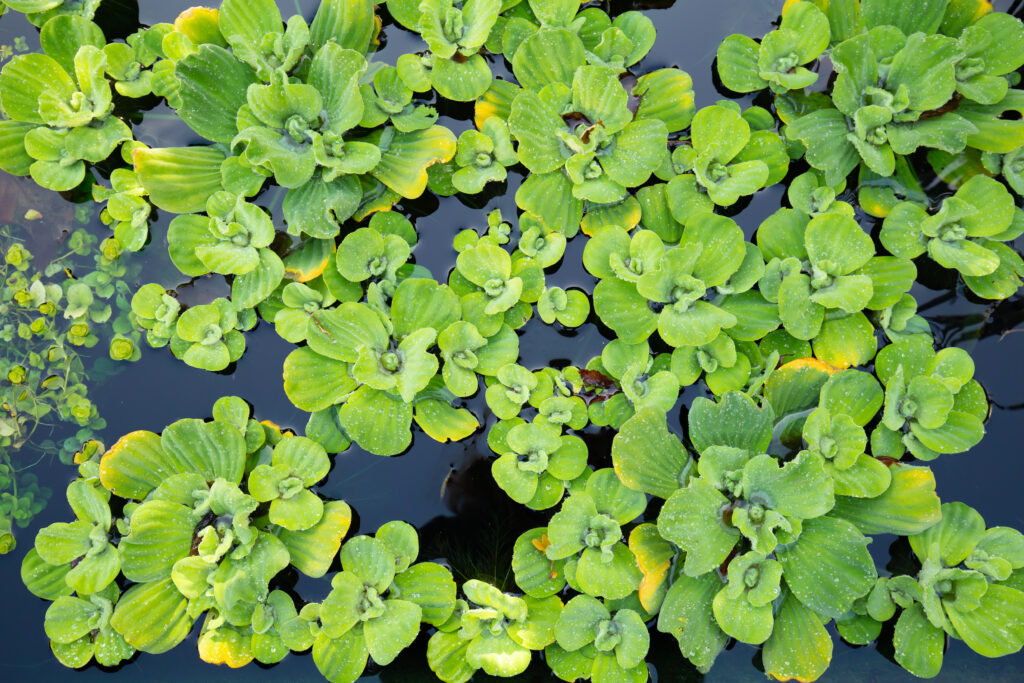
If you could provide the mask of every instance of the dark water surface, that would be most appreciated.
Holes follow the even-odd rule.
[[[334,458],[334,467],[320,492],[349,502],[358,515],[352,533],[371,533],[386,520],[403,519],[420,528],[423,559],[447,557],[459,581],[475,577],[513,584],[510,565],[512,544],[521,531],[544,523],[543,518],[513,503],[492,483],[485,425],[474,437],[455,444],[440,445],[416,430],[412,448],[401,456],[386,459],[354,448]],[[942,457],[932,464],[943,501],[960,500],[978,509],[989,524],[1024,528],[1021,483],[1024,479],[1024,370],[1024,296],[996,304],[969,300],[938,278],[933,290],[919,283],[913,293],[941,343],[964,346],[976,361],[976,376],[988,392],[993,410],[984,441],[969,453]],[[164,350],[144,349],[142,361],[125,366],[116,377],[90,388],[91,397],[109,424],[101,437],[108,445],[135,428],[158,431],[179,418],[208,416],[212,403],[222,395],[238,394],[255,406],[256,416],[302,431],[307,415],[290,404],[282,388],[281,367],[292,346],[277,336],[272,325],[262,323],[247,335],[247,352],[230,372],[215,374],[187,367]],[[239,671],[202,664],[195,649],[198,624],[192,636],[168,655],[140,655],[113,673],[94,664],[77,673],[61,666],[51,654],[42,626],[47,603],[26,592],[19,578],[20,563],[39,527],[71,517],[62,493],[76,470],[46,459],[32,469],[53,492],[51,503],[26,530],[18,530],[18,549],[0,559],[3,617],[0,633],[0,681],[113,680],[111,676],[133,681],[322,680],[309,655],[291,655],[273,668],[253,664]],[[712,3],[653,0],[632,6],[648,10],[659,31],[656,44],[637,72],[676,65],[692,75],[699,107],[724,97],[713,86],[712,64],[718,43],[729,33],[764,34],[778,15],[780,0],[717,0]],[[507,217],[515,216],[514,192],[523,177],[513,171],[503,192],[490,192],[471,207],[456,198],[427,197],[398,206],[414,219],[421,240],[413,256],[443,282],[456,257],[450,241],[461,228],[486,226],[486,212],[499,207]],[[611,336],[593,319],[575,331],[560,331],[534,320],[521,333],[521,363],[528,367],[585,363],[598,353]],[[892,661],[889,646],[854,648],[835,638],[833,662],[822,681],[915,681]],[[955,640],[948,649],[939,681],[1024,681],[1024,655],[986,660]],[[186,281],[168,261],[165,238],[169,216],[163,212],[151,226],[152,242],[134,258],[144,265],[141,283],[153,280],[171,288]],[[136,138],[151,145],[176,146],[201,141],[165,107],[158,107],[134,128]],[[740,645],[724,653],[704,680],[711,682],[763,681],[756,648]],[[697,681],[703,678],[680,656],[673,640],[652,630],[651,661],[658,681]],[[395,683],[437,680],[425,664],[425,636],[375,679]],[[581,266],[583,235],[570,242],[562,263],[548,275],[548,285],[593,287],[594,280]],[[781,204],[782,186],[760,192],[734,215],[749,237],[758,224]],[[426,47],[416,35],[388,25],[379,60],[394,62],[398,55]],[[191,3],[180,0],[140,0],[139,22],[170,21]],[[18,14],[0,18],[0,45],[25,35],[32,50],[38,49],[38,32]],[[181,292],[184,300],[199,303],[227,293],[222,277],[202,278]],[[586,436],[595,466],[608,460],[612,433],[590,427]],[[470,125],[471,106],[443,109],[442,122],[458,133]],[[321,600],[330,582],[301,579],[295,589],[307,601]],[[298,10],[310,19],[318,0],[279,1],[285,17]],[[889,560],[892,538],[876,537],[871,547],[881,571]],[[677,432],[687,406],[700,392],[689,387],[669,421]],[[49,203],[15,206],[15,217],[32,208],[54,212],[64,199],[46,192]],[[540,661],[516,681],[554,681]],[[258,200],[280,218],[280,197],[271,189]],[[1024,15],[1023,3],[1001,0],[995,9]],[[479,395],[469,406],[479,417],[488,414]],[[0,185],[32,185],[0,173]],[[37,455],[23,451],[15,457],[20,464],[36,461]],[[628,2],[611,2],[613,13],[631,8]],[[94,220],[93,232],[104,237],[110,231]],[[105,343],[93,350],[95,357],[105,356]],[[36,224],[28,245],[42,232]],[[507,65],[493,65],[500,76]]]

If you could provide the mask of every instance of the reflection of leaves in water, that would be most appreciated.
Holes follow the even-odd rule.
[[[611,0],[605,3],[604,9],[611,15],[614,16],[627,11],[636,11],[652,9],[666,9],[670,8],[675,4],[675,0]]]
[[[491,459],[481,457],[469,461],[467,465],[451,474],[445,489],[445,502],[454,513],[455,517],[437,517],[420,529],[421,547],[421,558],[446,558],[458,584],[473,578],[493,583],[503,590],[516,590],[510,562],[515,541],[522,532],[545,523],[545,517],[513,502],[495,484],[490,472]]]
[[[958,303],[960,308],[965,302],[957,298],[955,291],[947,291],[920,306],[919,311],[931,322],[938,346],[963,345],[968,342],[996,336],[1001,339],[1018,331],[1018,327],[1024,320],[1024,298],[1017,296],[1003,301],[993,302],[979,302],[971,306],[972,311],[950,314],[928,313],[929,309],[934,309],[948,303]]]

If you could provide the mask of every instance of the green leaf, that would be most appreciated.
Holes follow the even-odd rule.
[[[867,594],[874,584],[877,575],[872,558],[866,547],[868,540],[851,523],[841,519],[826,516],[805,521],[800,535],[794,543],[778,548],[777,557],[784,569],[787,585],[800,602],[818,613],[835,618],[841,616],[849,610],[855,599]],[[822,572],[831,578],[830,582],[821,581]]]
[[[788,139],[801,141],[807,149],[806,157],[809,164],[825,174],[825,182],[831,186],[845,179],[857,165],[859,160],[858,151],[846,137],[848,131],[846,117],[839,111],[832,109],[821,109],[800,117],[788,125],[784,130]]]
[[[776,614],[773,633],[763,645],[762,655],[766,673],[779,680],[813,681],[823,675],[831,660],[833,643],[818,614],[804,606],[794,595],[785,595]]]
[[[546,174],[561,168],[567,155],[558,136],[559,132],[568,132],[567,127],[554,108],[533,91],[527,90],[520,93],[513,102],[508,123],[510,132],[519,142],[518,151],[518,159],[535,174]]]
[[[362,628],[354,628],[338,638],[329,638],[323,631],[318,635],[313,647],[313,660],[321,674],[332,683],[352,683],[362,675],[369,656]]]
[[[486,60],[480,54],[474,54],[464,61],[458,61],[438,57],[435,61],[431,75],[431,85],[445,98],[462,102],[473,102],[487,91],[492,81],[492,73]]]
[[[808,520],[824,514],[834,506],[833,484],[825,471],[820,457],[803,451],[794,459],[780,466],[774,457],[764,454],[756,456],[745,465],[743,471],[743,494],[750,499],[764,500],[766,506],[787,516]]]
[[[113,546],[108,544],[100,552],[85,556],[85,558],[69,571],[65,578],[68,585],[81,595],[98,592],[110,584],[117,576],[121,568],[121,561],[119,553]]]
[[[943,631],[929,622],[919,604],[913,604],[902,612],[896,624],[893,639],[896,661],[907,670],[915,675],[923,677],[933,677],[938,674],[941,668],[946,637]]]
[[[55,59],[68,74],[75,74],[74,58],[80,47],[90,45],[102,50],[106,44],[105,37],[101,28],[86,17],[70,15],[57,15],[43,24],[40,33],[40,44],[46,55]]]
[[[403,197],[415,198],[421,195],[426,187],[427,179],[426,169],[431,165],[448,161],[454,156],[456,149],[456,138],[448,129],[440,126],[433,126],[426,129],[406,133],[400,132],[395,133],[386,146],[382,145],[381,161],[372,171],[373,176]],[[379,135],[375,134],[367,138],[367,142],[378,144],[385,139]]]
[[[1,120],[0,125],[0,169],[12,174],[22,176],[28,175],[34,160],[27,152],[25,148],[25,137],[27,133],[35,128],[34,124],[10,120]]]
[[[443,680],[453,682],[464,682],[469,680],[477,669],[467,662],[467,650],[472,641],[460,638],[458,634],[439,631],[430,636],[427,647],[427,659],[430,669],[434,672]]]
[[[246,104],[246,93],[249,86],[258,82],[251,68],[234,57],[230,51],[214,44],[203,44],[195,52],[178,61],[175,67],[175,74],[180,85],[181,107],[177,110],[183,120],[197,133],[207,139],[227,145],[231,144],[237,133],[236,116],[240,108]]]
[[[342,47],[366,54],[376,43],[379,29],[376,20],[374,4],[369,0],[324,0],[319,6],[310,27],[310,43],[317,51],[332,40]]]
[[[734,528],[726,526],[722,518],[722,510],[729,501],[710,484],[701,478],[691,482],[687,488],[681,489],[672,494],[664,505],[658,518],[658,531],[665,539],[674,543],[686,552],[684,571],[687,576],[696,577],[721,565],[739,539],[739,534]]]
[[[774,623],[771,605],[752,605],[742,594],[738,597],[730,597],[726,589],[722,589],[715,597],[713,603],[713,609],[717,622],[725,633],[744,643],[759,644],[765,641],[771,634]]]
[[[140,582],[160,580],[169,577],[174,563],[184,557],[188,557],[192,548],[194,532],[197,521],[191,508],[164,500],[153,500],[138,508],[133,516],[135,523],[129,535],[122,539],[119,549],[122,559],[122,571],[129,580]]]
[[[615,278],[603,279],[596,285],[593,295],[595,311],[602,321],[617,333],[619,338],[628,343],[637,343],[645,340],[657,328],[659,319],[655,313],[649,309],[646,299],[637,292],[634,284]]]
[[[613,600],[623,598],[637,589],[642,579],[635,557],[623,543],[616,543],[611,548],[612,559],[607,560],[601,550],[594,548],[585,548],[576,568],[575,579],[581,590],[589,594]]]
[[[885,533],[907,535],[923,531],[942,518],[939,499],[935,492],[935,481],[933,473],[927,468],[895,464],[890,466],[892,480],[888,490],[879,497],[867,499],[838,496],[831,516],[841,518],[853,523],[862,533],[872,535]]]
[[[160,654],[173,648],[185,638],[191,629],[194,620],[187,615],[187,600],[178,591],[171,580],[167,578],[159,581],[139,584],[128,589],[118,601],[111,619],[111,626],[133,647],[141,651],[153,654]]]
[[[531,657],[530,651],[514,642],[505,631],[495,635],[483,630],[480,635],[471,641],[466,652],[466,662],[472,666],[479,667],[492,676],[509,677],[520,674],[528,667]]]
[[[64,595],[70,595],[74,590],[66,583],[65,578],[70,569],[68,564],[53,565],[43,560],[36,549],[32,548],[26,554],[21,566],[21,577],[22,581],[32,594],[46,600],[55,600]]]
[[[352,519],[352,510],[344,501],[327,501],[324,505],[322,518],[312,527],[303,531],[276,530],[277,537],[282,541],[290,556],[290,562],[300,571],[310,577],[318,578],[324,575],[341,546],[342,539],[349,529]]]
[[[657,627],[659,631],[673,635],[678,642],[681,653],[703,672],[708,671],[729,640],[715,620],[712,609],[712,601],[723,585],[716,573],[710,572],[694,578],[683,573],[674,581],[667,595],[658,618]]]
[[[192,147],[151,149],[139,147],[132,152],[134,170],[154,205],[171,213],[185,214],[205,211],[208,199],[214,193],[222,189],[221,165],[226,159],[224,152],[214,147]]]
[[[520,44],[512,59],[513,72],[521,85],[528,90],[538,91],[548,84],[561,83],[569,85],[577,68],[585,63],[584,45],[575,34],[565,29],[543,29],[534,33]]]
[[[867,364],[875,354],[878,344],[872,324],[862,312],[826,319],[813,342],[815,356],[836,368],[842,369]]]
[[[966,559],[985,533],[985,521],[977,511],[962,503],[953,502],[942,505],[942,519],[927,530],[909,537],[912,549],[921,561],[941,559],[945,566],[955,567]]]
[[[396,575],[392,589],[392,595],[398,594],[403,601],[408,601],[419,606],[422,611],[422,620],[426,623],[436,626],[443,624],[451,616],[456,604],[456,587],[450,571],[438,564],[430,562],[421,562]]]
[[[345,397],[357,388],[357,384],[353,379],[348,365],[321,355],[308,348],[298,348],[286,358],[284,366],[284,385],[287,396],[297,407],[312,412],[326,409],[343,401]]]
[[[245,464],[245,444],[243,435],[233,426],[219,422],[208,423],[197,419],[182,419],[166,427],[161,436],[161,445],[169,461],[174,463],[178,472],[194,472],[200,474],[209,482],[221,478],[235,484],[241,483]]]
[[[358,358],[359,349],[365,346],[381,349],[389,344],[389,336],[377,314],[369,307],[363,304],[345,302],[336,308],[317,314],[315,324],[310,326],[308,336],[309,348],[322,355],[349,363],[355,362]]]
[[[555,637],[560,647],[568,651],[578,650],[593,641],[599,622],[611,620],[611,615],[606,607],[598,600],[588,595],[577,595],[566,603],[555,627]]]
[[[236,275],[232,284],[232,302],[240,309],[253,308],[272,294],[285,277],[285,267],[279,256],[269,249],[259,249],[259,264],[252,270],[240,275]]]
[[[765,80],[758,76],[758,66],[759,44],[752,39],[744,35],[734,34],[727,37],[719,46],[717,52],[717,71],[723,85],[731,90],[741,93],[754,92],[765,88],[769,85]]]
[[[669,132],[675,132],[685,129],[691,123],[695,110],[692,80],[686,72],[678,69],[660,69],[643,74],[637,79],[637,83],[632,90],[632,95],[641,99],[633,120],[658,119],[665,123]]]
[[[395,455],[405,450],[411,442],[412,437],[410,429],[413,411],[412,406],[387,393],[363,386],[354,393],[339,410],[339,419],[346,432],[363,448],[372,453],[379,455]],[[391,426],[385,432],[379,429],[382,420]]]
[[[139,430],[125,435],[106,452],[100,462],[99,478],[104,487],[121,497],[141,500],[156,487],[168,476],[179,472],[172,468],[163,450],[159,436],[151,432]]]
[[[919,3],[915,3],[914,12],[906,12],[907,7],[905,3],[894,3],[883,0],[862,0],[861,11],[863,20],[868,27],[883,25],[897,26],[905,35],[920,31],[927,33],[934,33],[941,23],[946,10],[947,0],[925,0]]]
[[[422,328],[431,328],[439,333],[458,320],[460,312],[459,298],[447,285],[440,285],[432,280],[420,278],[410,278],[403,281],[396,289],[391,305],[391,314],[394,326],[394,335],[400,339]]]
[[[614,438],[612,446],[612,459],[616,474],[624,484],[630,488],[663,498],[667,498],[684,484],[692,466],[692,460],[678,438],[667,430],[665,414],[653,408],[638,409],[636,414],[624,423]]]
[[[710,446],[730,446],[754,453],[765,453],[771,441],[775,414],[769,404],[759,408],[750,397],[739,392],[727,392],[716,402],[700,397],[694,400],[688,418],[690,438],[698,452],[702,453]]]
[[[383,615],[364,623],[364,631],[367,650],[375,662],[383,666],[391,663],[400,652],[412,644],[418,634],[422,610],[416,603],[397,599],[384,600],[385,611]]]
[[[927,448],[938,453],[956,453],[965,452],[980,442],[984,435],[984,426],[981,420],[974,415],[953,410],[949,412],[946,421],[939,427],[932,429],[925,427],[917,421],[912,421],[910,425],[912,434]]]
[[[977,608],[969,612],[961,612],[954,608],[947,611],[950,620],[958,635],[975,651],[987,657],[995,657],[1004,656],[1019,651],[1024,644],[1024,630],[1021,619],[1024,612],[1024,593],[1009,587],[996,584],[989,585]]]
[[[18,55],[5,65],[0,75],[0,99],[3,103],[5,112],[12,119],[29,123],[43,124],[44,120],[39,112],[40,97],[45,93],[51,93],[53,97],[66,102],[77,90],[74,82],[56,60],[44,54],[34,54]]]

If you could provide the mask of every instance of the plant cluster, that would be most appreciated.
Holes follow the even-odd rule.
[[[872,643],[892,618],[895,660],[917,676],[937,674],[947,636],[988,657],[1010,654],[1024,647],[1024,536],[1009,528],[991,528],[966,504],[940,502],[927,460],[967,451],[982,439],[989,406],[966,351],[938,347],[910,292],[927,257],[980,298],[1001,301],[1021,288],[1024,262],[1010,244],[1024,231],[1021,185],[1024,92],[1015,88],[1024,58],[1024,24],[978,0],[926,2],[785,2],[779,26],[759,40],[731,35],[718,50],[717,71],[723,85],[736,92],[772,91],[763,108],[726,101],[696,109],[690,76],[675,67],[642,72],[656,35],[652,21],[634,10],[614,16],[576,0],[388,0],[390,17],[423,38],[428,49],[385,64],[373,60],[380,28],[371,0],[325,0],[312,20],[282,17],[273,1],[226,0],[109,44],[87,15],[38,15],[45,54],[18,56],[0,71],[0,164],[55,190],[80,184],[90,164],[112,155],[130,163],[94,189],[118,250],[143,247],[153,206],[176,215],[166,233],[171,260],[184,275],[229,277],[231,297],[185,309],[159,284],[146,284],[131,297],[132,329],[197,368],[223,371],[244,352],[244,332],[263,320],[295,347],[283,365],[284,392],[309,418],[303,438],[257,423],[240,398],[221,399],[210,422],[183,419],[157,434],[130,433],[98,460],[86,456],[67,496],[78,521],[44,529],[22,567],[31,591],[53,601],[46,628],[60,661],[74,667],[170,649],[206,614],[198,645],[204,660],[237,666],[311,648],[317,668],[331,681],[354,681],[369,661],[387,665],[428,625],[428,666],[446,683],[523,673],[536,650],[562,680],[646,681],[650,625],[678,640],[681,655],[705,672],[732,639],[760,647],[765,672],[774,679],[816,680],[832,660],[831,621],[850,644]],[[459,594],[447,568],[417,558],[416,531],[394,522],[342,544],[351,510],[310,490],[329,470],[328,454],[356,445],[378,455],[398,455],[412,444],[414,425],[436,441],[463,440],[487,423],[494,481],[517,503],[551,512],[546,525],[521,534],[511,559],[519,595],[471,578]],[[454,239],[455,262],[443,283],[415,261],[418,231],[396,204],[426,192],[472,194],[499,187],[517,165],[527,173],[515,196],[519,216],[487,215],[486,230],[464,229]],[[566,328],[600,322],[613,336],[598,356],[578,365],[531,368],[520,363],[519,332],[535,314],[545,324]],[[146,148],[113,112],[113,95],[162,97],[207,145]],[[289,564],[308,576],[323,577],[338,553],[341,566],[324,601],[301,606],[273,582]],[[761,190],[785,181],[787,205],[764,219],[751,240],[727,212]],[[890,577],[876,567],[866,545],[878,534],[907,536],[916,560]],[[547,284],[572,239],[585,240],[582,265],[597,280],[592,292]],[[474,127],[458,135],[437,123],[433,94],[474,104]],[[956,168],[956,194],[932,202],[916,175],[922,159],[936,168]],[[690,386],[710,390],[690,403],[684,440],[667,419]],[[592,427],[615,430],[610,466],[580,436]],[[279,217],[256,202],[268,183],[285,189]],[[516,81],[494,79],[489,60],[505,58]],[[480,419],[465,402],[479,394],[495,420]],[[876,238],[860,224],[861,211],[883,220]]]
[[[213,406],[214,420],[182,419],[159,434],[140,430],[126,435],[106,452],[80,459],[79,478],[70,484],[66,495],[77,520],[70,523],[55,523],[40,531],[22,566],[22,577],[33,594],[53,602],[47,612],[45,628],[57,657],[68,666],[80,667],[93,660],[112,667],[137,651],[164,652],[182,641],[200,617],[204,619],[198,647],[204,660],[240,666],[254,659],[267,663],[278,661],[291,649],[309,649],[313,639],[314,608],[297,611],[289,594],[268,588],[269,582],[288,566],[314,578],[325,574],[351,522],[351,511],[343,501],[324,501],[308,488],[324,478],[331,464],[324,447],[308,438],[293,436],[251,419],[249,406],[236,397],[224,397]]]
[[[139,359],[138,336],[129,320],[129,265],[97,248],[97,238],[82,228],[75,229],[63,245],[65,253],[55,255],[42,271],[35,270],[33,255],[14,233],[6,229],[0,248],[4,253],[0,274],[4,280],[0,310],[0,334],[5,350],[0,361],[0,466],[4,473],[0,483],[0,525],[5,553],[15,548],[11,524],[24,529],[45,505],[51,491],[39,486],[36,476],[27,471],[32,465],[14,457],[15,453],[29,448],[44,455],[57,455],[67,464],[84,445],[100,435],[106,424],[89,395],[89,384],[105,371],[100,363],[88,357],[88,349],[97,345],[101,335],[109,338],[109,359],[130,361]]]

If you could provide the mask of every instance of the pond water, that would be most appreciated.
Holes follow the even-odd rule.
[[[520,532],[544,522],[498,490],[491,479],[485,426],[475,436],[453,445],[440,445],[416,430],[411,450],[395,458],[376,457],[355,447],[334,458],[334,466],[320,493],[349,502],[358,515],[353,533],[374,531],[384,521],[401,518],[420,528],[423,559],[447,557],[458,581],[478,577],[512,585],[510,563],[512,544]],[[924,276],[913,292],[941,343],[960,345],[972,354],[993,407],[984,441],[968,453],[943,457],[932,464],[943,501],[961,500],[979,510],[989,524],[1023,528],[1021,440],[1024,409],[1024,324],[1024,298],[1020,294],[998,305],[967,299],[946,280]],[[158,430],[178,418],[208,416],[212,404],[220,395],[240,395],[255,406],[256,417],[302,431],[307,415],[290,404],[282,388],[281,367],[292,346],[279,338],[270,324],[262,323],[247,335],[247,352],[231,370],[217,374],[189,368],[163,350],[144,349],[141,361],[121,367],[117,375],[90,388],[92,398],[108,424],[101,437],[107,445],[134,429]],[[62,667],[52,655],[42,625],[47,604],[25,591],[18,576],[21,560],[38,528],[70,516],[62,493],[76,471],[54,459],[42,459],[32,470],[53,492],[53,501],[19,536],[19,548],[0,559],[5,619],[0,627],[0,681],[109,680],[111,676],[141,680],[322,680],[309,655],[292,655],[274,667],[251,665],[239,671],[202,664],[195,650],[196,633],[168,655],[140,655],[113,672],[93,664],[78,673]],[[721,98],[711,76],[717,43],[729,33],[764,34],[778,14],[778,0],[718,0],[714,3],[653,0],[645,3],[611,2],[609,12],[646,8],[658,29],[658,39],[639,71],[674,65],[691,73],[699,107]],[[427,197],[398,206],[413,218],[421,239],[414,258],[442,281],[456,258],[450,242],[459,229],[484,226],[486,213],[496,207],[514,216],[514,192],[523,177],[512,171],[506,186],[473,199],[486,204],[470,206],[456,198]],[[612,336],[594,319],[574,331],[558,331],[534,319],[520,332],[523,366],[586,364]],[[46,221],[67,220],[66,201],[54,193],[31,191],[32,182],[0,173],[0,196],[16,205],[2,214],[21,217],[28,208],[42,211],[45,220],[33,224],[26,240],[33,252],[45,253],[66,227]],[[833,662],[823,681],[901,681],[914,679],[894,663],[885,647],[853,648],[836,638]],[[1020,681],[1024,675],[1024,654],[992,661],[978,656],[956,640],[948,650],[939,681]],[[170,217],[164,212],[151,227],[152,241],[140,254],[126,256],[141,262],[144,282],[157,281],[169,287],[185,283],[167,258],[165,236]],[[192,132],[159,107],[133,127],[137,140],[171,147],[199,141]],[[679,654],[673,639],[654,632],[650,660],[658,681],[694,681],[703,679]],[[706,681],[762,681],[757,649],[741,644],[722,654]],[[425,636],[376,678],[383,681],[432,681],[424,656]],[[582,269],[583,235],[570,242],[561,266],[548,276],[548,285],[593,287],[595,280]],[[748,234],[781,203],[782,188],[764,190],[732,214]],[[384,46],[377,58],[392,62],[400,54],[422,48],[418,36],[386,24]],[[137,19],[144,24],[170,20],[191,3],[174,0],[140,0]],[[38,32],[19,15],[0,17],[0,45],[24,35],[31,49],[38,49]],[[222,277],[201,278],[181,292],[189,303],[204,302],[227,292]],[[587,437],[594,466],[609,465],[610,431],[589,427]],[[881,568],[906,552],[904,543],[890,549],[892,538],[876,537],[870,548]],[[297,578],[285,579],[305,601],[321,600],[330,584]],[[442,107],[442,122],[457,133],[470,125],[471,106]],[[681,433],[687,406],[700,391],[689,387],[669,416],[670,428]],[[317,0],[281,1],[282,12],[313,15]],[[269,191],[258,202],[280,218],[280,193]],[[557,680],[537,665],[516,680]],[[1024,3],[1001,1],[995,9],[1024,15]],[[479,417],[488,414],[479,395],[469,406]],[[24,451],[17,456],[22,465],[36,461],[36,454]],[[134,5],[114,0],[131,21]],[[109,232],[98,220],[90,228],[99,236]],[[105,356],[105,344],[99,344],[92,355]]]

